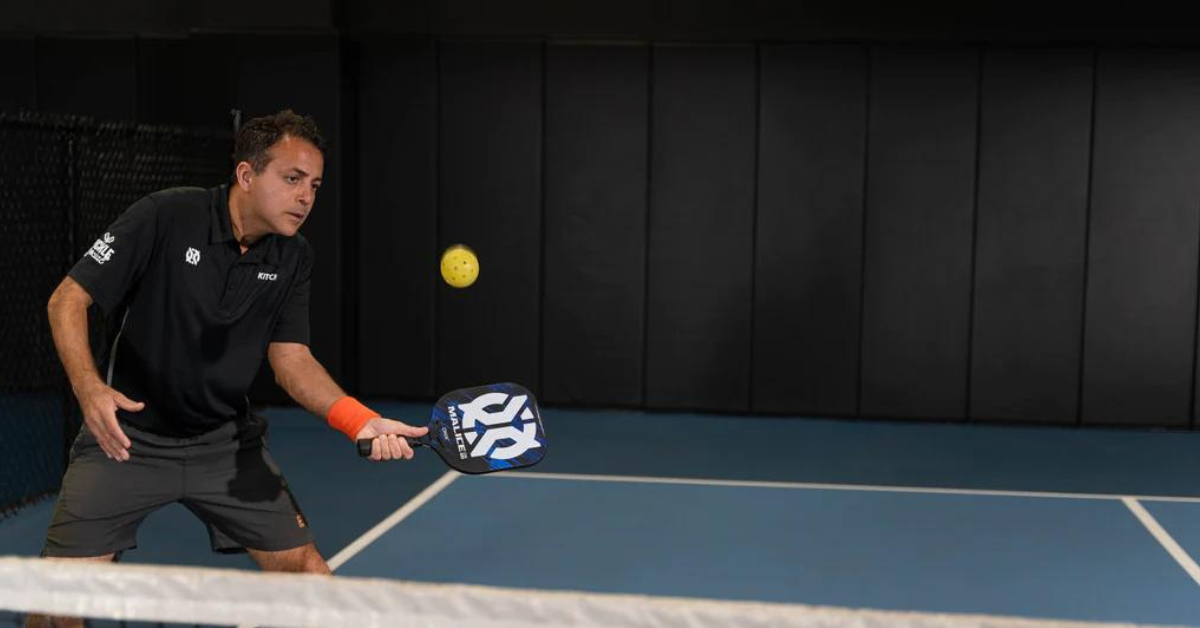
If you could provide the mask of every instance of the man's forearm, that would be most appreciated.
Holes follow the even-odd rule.
[[[58,354],[77,398],[88,386],[104,383],[95,365],[95,360],[90,348],[87,311],[90,301],[83,289],[68,279],[52,296],[47,307],[47,311],[53,339]]]
[[[272,367],[275,371],[276,381],[291,398],[311,413],[324,417],[332,405],[346,394],[314,357],[307,354],[289,356],[272,362]]]

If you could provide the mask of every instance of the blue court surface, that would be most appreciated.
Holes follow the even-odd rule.
[[[453,474],[428,450],[409,463],[374,464],[358,459],[348,440],[299,410],[271,409],[271,447],[318,537],[318,546],[340,574],[521,588],[765,601],[854,608],[1127,623],[1200,626],[1200,440],[1200,433],[927,423],[906,423],[550,409],[542,410],[550,445],[545,460],[531,471],[475,476]],[[148,518],[126,562],[254,568],[246,557],[212,555],[202,526],[182,507],[172,506]],[[47,500],[0,524],[0,554],[36,555],[54,504]],[[378,410],[411,423],[424,423],[427,405],[378,403]]]

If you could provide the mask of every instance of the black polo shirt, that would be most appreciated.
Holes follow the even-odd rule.
[[[147,404],[140,412],[117,411],[120,419],[149,432],[172,436],[195,436],[248,412],[247,392],[271,342],[309,343],[308,306],[313,253],[304,237],[264,236],[243,255],[233,235],[226,186],[211,189],[179,188],[153,193],[126,209],[68,274],[84,287],[107,315],[124,317],[104,374],[110,385],[130,398]]]

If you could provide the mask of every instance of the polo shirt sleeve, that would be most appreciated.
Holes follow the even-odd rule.
[[[303,253],[289,294],[276,321],[271,338],[271,342],[288,342],[308,345],[310,341],[309,310],[311,279],[313,264],[313,251],[307,241],[303,241]]]
[[[158,218],[157,204],[149,197],[145,197],[126,209],[91,246],[78,263],[67,274],[83,287],[106,315],[110,315],[137,284],[147,268],[155,247]]]

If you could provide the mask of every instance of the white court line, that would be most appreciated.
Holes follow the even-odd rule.
[[[1200,586],[1200,567],[1191,557],[1138,501],[1132,498],[1124,498],[1123,502],[1140,522],[1146,527],[1151,534],[1164,548],[1196,583]]]
[[[386,518],[341,550],[327,562],[332,572],[336,571],[341,566],[441,492],[462,475],[455,471],[448,471],[436,481],[430,485]]]
[[[449,471],[419,493],[386,518],[345,547],[326,562],[330,570],[335,571],[364,549],[437,495],[462,475],[456,471]],[[243,624],[237,628],[259,628],[253,624]]]
[[[1100,500],[1122,500],[1131,498],[1146,501],[1192,503],[1200,503],[1200,497],[1158,496],[1052,492],[1041,492],[959,489],[927,487],[819,483],[805,483],[662,477],[528,472],[512,472],[491,474],[485,477],[500,478],[639,483],[766,488],[887,492],[964,495],[1025,497]]]

